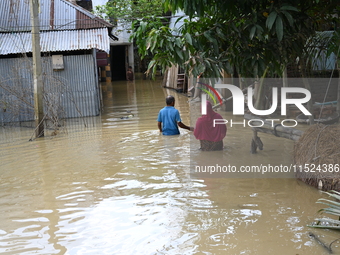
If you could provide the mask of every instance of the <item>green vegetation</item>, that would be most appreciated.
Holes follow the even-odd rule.
[[[177,30],[172,30],[166,25],[156,24],[152,21],[146,20],[134,27],[133,37],[142,56],[152,55],[153,58],[149,65],[149,70],[156,71],[156,66],[160,66],[164,69],[173,64],[178,64],[189,74],[197,75],[202,74],[208,77],[219,77],[223,69],[232,74],[236,72],[244,77],[262,77],[267,69],[267,76],[281,75],[286,66],[298,59],[303,60],[308,53],[305,46],[308,39],[315,35],[315,31],[333,29],[338,21],[337,14],[339,10],[338,1],[334,0],[288,0],[284,1],[278,0],[273,1],[263,0],[254,1],[250,0],[194,0],[190,1],[180,0],[165,0],[164,7],[174,13],[178,10],[183,10],[188,16],[180,18],[184,24]]]
[[[117,26],[113,31],[118,35],[124,30],[130,33],[147,23],[149,29],[157,29],[163,26],[168,26],[170,19],[165,17],[172,15],[169,13],[164,13],[164,8],[161,0],[110,0],[104,5],[100,6],[96,6],[95,14]],[[135,54],[135,63],[138,63],[137,71],[145,71],[152,57],[152,53],[144,51],[144,54]],[[139,45],[139,52],[143,52],[143,46]],[[149,31],[148,31],[142,36],[146,36]]]
[[[340,196],[340,192],[332,190],[332,191],[327,192],[323,192],[336,200],[333,200],[322,198],[318,199],[317,203],[323,204],[327,206],[329,206],[318,211],[319,215],[324,213],[337,216],[339,220],[333,219],[329,217],[316,218],[316,223],[311,225],[310,226],[310,227],[317,228],[323,228],[340,230]]]
[[[95,14],[109,21],[113,24],[117,25],[118,21],[122,25],[124,29],[131,30],[132,28],[132,24],[141,22],[142,21],[148,21],[152,23],[159,21],[164,14],[163,11],[164,9],[162,4],[162,0],[140,0],[136,1],[128,0],[110,0],[104,5],[96,6],[95,10]]]

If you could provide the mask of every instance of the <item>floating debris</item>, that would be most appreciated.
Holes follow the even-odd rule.
[[[129,119],[135,116],[133,115],[135,114],[129,114],[131,115],[121,117],[120,119]]]

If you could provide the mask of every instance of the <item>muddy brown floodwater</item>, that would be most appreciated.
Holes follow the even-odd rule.
[[[190,164],[200,164],[217,156],[236,165],[271,163],[291,164],[293,143],[285,139],[261,135],[265,149],[254,155],[249,154],[251,134],[250,128],[236,129],[228,128],[224,152],[201,152],[191,132],[181,129],[181,135],[173,137],[164,137],[158,133],[156,120],[159,109],[165,105],[165,96],[169,93],[176,96],[176,106],[180,111],[184,123],[190,123],[188,97],[162,88],[159,81],[137,80],[131,83],[117,82],[103,85],[104,110],[102,116],[80,119],[70,119],[58,135],[29,141],[33,132],[31,128],[17,127],[0,128],[0,254],[7,254],[144,254],[285,254],[298,255],[328,254],[326,250],[307,234],[311,231],[328,244],[339,237],[337,232],[312,229],[306,226],[313,222],[320,205],[314,202],[323,195],[319,191],[293,178],[202,178],[191,176],[189,170]],[[332,247],[335,253],[340,253],[337,242]],[[222,115],[230,118],[231,114],[227,112]]]

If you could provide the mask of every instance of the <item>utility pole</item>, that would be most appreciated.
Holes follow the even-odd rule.
[[[39,7],[39,0],[30,0],[29,4],[30,6],[31,29],[32,41],[32,47],[33,69],[34,91],[34,101],[35,123],[36,128],[35,131],[35,136],[36,138],[44,136],[43,109],[43,91],[42,70],[41,57],[40,40],[40,36]]]

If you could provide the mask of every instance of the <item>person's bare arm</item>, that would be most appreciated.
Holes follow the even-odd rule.
[[[162,122],[158,122],[158,128],[161,133],[162,131]]]
[[[189,131],[194,131],[194,128],[192,127],[187,126],[183,123],[181,122],[177,122],[178,126],[184,129],[191,130]]]

